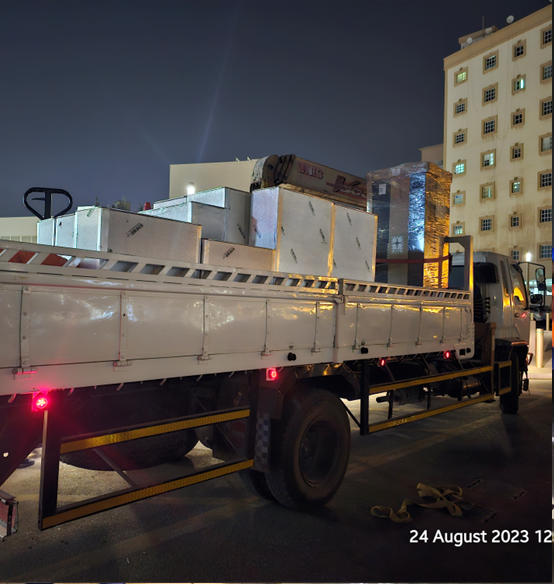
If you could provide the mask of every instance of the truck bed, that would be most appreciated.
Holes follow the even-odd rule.
[[[0,396],[65,388],[83,387],[285,366],[295,364],[328,363],[455,350],[462,359],[474,356],[474,338],[471,295],[466,291],[430,289],[297,274],[271,272],[197,264],[0,240]],[[44,265],[55,255],[63,265]],[[15,263],[22,258],[30,257],[26,263]]]

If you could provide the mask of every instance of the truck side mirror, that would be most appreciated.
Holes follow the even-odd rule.
[[[536,282],[537,284],[537,289],[540,291],[546,291],[547,287],[546,286],[545,276],[545,272],[544,268],[537,268],[535,271]]]

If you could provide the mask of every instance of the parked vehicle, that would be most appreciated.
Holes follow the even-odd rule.
[[[502,412],[516,415],[527,368],[527,294],[519,267],[500,254],[473,254],[471,237],[446,238],[447,243],[461,243],[466,253],[453,261],[454,273],[450,289],[435,289],[329,277],[249,269],[54,246],[0,240],[0,486],[33,450],[42,443],[39,528],[44,529],[158,494],[238,472],[249,491],[297,510],[327,504],[339,489],[349,463],[350,416],[364,435],[499,397]],[[88,469],[126,471],[179,459],[191,451],[200,440],[220,463],[161,483],[138,486],[73,505],[57,506],[59,461]],[[7,536],[17,531],[17,498],[0,491],[0,522]],[[373,399],[385,409],[379,420],[368,409]],[[350,402],[360,402],[360,420],[349,412]],[[408,403],[420,404],[420,410],[407,413],[401,408]]]

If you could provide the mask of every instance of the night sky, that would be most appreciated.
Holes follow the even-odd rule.
[[[459,50],[458,37],[480,30],[484,15],[486,26],[504,27],[509,14],[519,19],[549,4],[548,0],[366,0],[362,1],[206,0],[69,0],[2,0],[0,10],[0,216],[29,216],[21,201],[24,191],[33,186],[64,188],[74,196],[75,204],[109,204],[126,196],[135,211],[141,203],[169,197],[169,164],[239,160],[288,153],[362,177],[369,171],[421,159],[418,148],[443,142],[443,58]]]

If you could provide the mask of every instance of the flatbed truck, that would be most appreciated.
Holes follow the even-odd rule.
[[[363,436],[466,406],[498,398],[503,413],[516,414],[527,367],[527,294],[519,267],[504,256],[489,253],[483,268],[474,269],[471,237],[448,238],[446,242],[459,242],[465,250],[456,288],[433,289],[297,274],[258,271],[0,240],[0,487],[35,448],[43,446],[38,526],[41,530],[152,496],[237,472],[252,493],[295,509],[307,509],[330,502],[342,483],[349,459],[351,417]],[[60,461],[88,469],[117,471],[125,479],[127,471],[179,459],[192,450],[200,439],[219,463],[164,482],[137,486],[131,480],[127,489],[71,505],[58,506],[57,495]],[[0,522],[5,537],[17,531],[17,497],[0,490]],[[387,408],[383,421],[369,418],[369,400],[375,398]],[[422,404],[419,412],[397,415],[398,407],[410,401]],[[360,419],[349,411],[350,402],[360,402]]]

